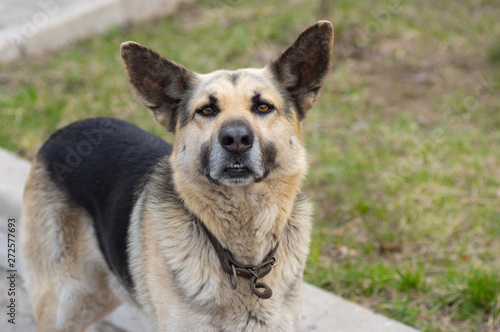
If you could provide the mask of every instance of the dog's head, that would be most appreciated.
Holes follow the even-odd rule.
[[[300,123],[317,100],[330,65],[333,40],[333,27],[329,21],[320,21],[303,32],[294,43],[273,61],[262,69],[242,69],[234,71],[221,70],[208,74],[199,74],[163,57],[152,50],[134,42],[126,42],[121,45],[121,53],[126,72],[131,85],[155,119],[175,135],[173,166],[187,178],[201,178],[205,181],[226,186],[243,186],[273,178],[281,178],[295,174],[302,176],[306,168],[305,153],[301,141]]]

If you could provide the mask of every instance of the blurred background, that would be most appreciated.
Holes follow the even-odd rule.
[[[120,42],[134,40],[197,72],[264,66],[305,28],[320,19],[329,19],[336,28],[333,65],[320,99],[302,125],[311,167],[303,190],[315,201],[315,226],[305,276],[306,281],[424,331],[500,331],[500,3],[496,0],[430,1],[393,0],[383,1],[321,0],[290,0],[279,2],[252,0],[200,0],[181,3],[171,14],[140,22],[133,19],[74,42],[65,42],[55,50],[22,57],[23,39],[13,41],[21,51],[15,60],[0,65],[0,146],[30,160],[41,145],[56,129],[82,118],[108,116],[124,119],[170,141],[171,137],[152,120],[128,86],[119,55]],[[0,29],[20,20],[26,27],[31,21],[21,14],[15,19],[7,14],[7,2],[0,1]],[[35,2],[33,15],[43,10],[42,2]]]

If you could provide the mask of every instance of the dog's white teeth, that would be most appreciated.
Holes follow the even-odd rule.
[[[243,168],[243,165],[238,163],[234,163],[229,167],[232,168]]]

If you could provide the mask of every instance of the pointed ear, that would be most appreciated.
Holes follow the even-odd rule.
[[[156,120],[170,131],[174,133],[179,111],[179,106],[193,80],[195,73],[176,63],[165,58],[149,48],[134,42],[129,42],[121,43],[121,55],[127,77],[133,89]]]
[[[275,77],[286,89],[295,103],[297,110],[300,121],[305,117],[306,113],[314,104],[318,98],[327,73],[330,67],[331,61],[334,32],[332,24],[328,21],[319,21],[302,32],[295,42],[272,62],[269,66]]]

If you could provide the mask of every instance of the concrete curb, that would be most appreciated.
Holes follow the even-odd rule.
[[[334,331],[339,332],[416,332],[417,330],[383,316],[376,314],[369,310],[318,288],[304,283],[303,288],[303,307],[298,332]],[[0,254],[0,267],[7,271],[7,247],[6,224],[7,218],[15,218],[17,222],[17,228],[19,228],[19,216],[22,204],[22,193],[29,171],[30,163],[0,148],[0,215],[1,219],[0,238]],[[123,305],[105,319],[108,323],[126,331],[151,331],[146,322],[135,309],[127,305]],[[20,328],[16,331],[36,331],[32,319],[24,319],[31,328]],[[26,296],[19,302],[28,302]],[[26,315],[31,315],[30,311],[26,309]],[[18,269],[18,273],[22,276],[23,271]],[[5,322],[0,321],[0,327]]]
[[[21,210],[24,186],[30,169],[30,164],[29,162],[14,155],[0,148],[0,214],[5,217],[14,218],[20,215]],[[7,226],[5,222],[0,222],[0,232],[5,233]]]
[[[147,4],[141,0],[87,0],[83,1],[69,0],[39,0],[38,5],[39,11],[27,15],[19,24],[0,30],[0,62],[7,63],[23,56],[38,55],[63,46],[79,38],[87,37],[127,22],[138,22],[173,13],[181,2],[187,2],[191,0],[148,0]]]

